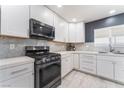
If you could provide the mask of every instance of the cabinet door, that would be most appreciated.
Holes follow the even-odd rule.
[[[45,13],[44,15],[45,11],[45,7],[41,5],[31,5],[30,8],[30,18],[33,18],[42,22],[44,22],[44,17]]]
[[[63,29],[64,31],[64,35],[63,33],[64,38],[64,42],[68,42],[68,32],[69,34],[68,29],[68,24],[65,20]]]
[[[73,66],[73,56],[71,55],[69,56],[68,56],[62,59],[62,71],[61,69],[62,73],[62,77],[63,77],[69,73],[71,70],[72,72]]]
[[[27,73],[23,75],[19,76],[16,77],[8,80],[1,83],[0,82],[0,87],[4,87],[17,88],[34,88],[34,75],[33,77],[32,72],[28,73]]]
[[[62,71],[61,69],[62,73],[62,78],[70,72],[70,69],[69,62],[68,58],[64,58],[63,60],[62,58]]]
[[[115,80],[117,80],[121,82],[124,82],[124,62],[116,62],[115,67]]]
[[[29,6],[24,5],[22,6],[1,6],[1,34],[3,35],[12,36],[19,37],[28,38],[29,36],[28,32],[29,34]]]
[[[65,30],[66,32],[68,28],[67,27],[67,23],[66,25],[65,21],[55,14],[54,19],[55,33],[55,41],[65,42],[65,35],[66,37]]]
[[[69,68],[70,68],[69,72],[72,71],[73,67],[73,55],[71,54],[69,58],[68,56],[69,64]]]
[[[42,22],[50,25],[53,26],[53,22],[54,16],[53,12],[49,10],[49,9],[44,6],[40,5],[31,5],[30,8],[30,17],[40,21]]]
[[[84,24],[82,21],[81,23],[77,23],[76,26],[76,43],[81,43],[85,42],[85,37]]]
[[[73,64],[75,69],[79,69],[79,55],[77,54],[73,54]]]
[[[76,41],[76,25],[74,23],[70,23],[69,26],[69,42],[71,43],[75,43]]]
[[[97,62],[97,75],[107,78],[112,79],[114,79],[114,70],[113,72],[114,67],[113,63],[109,61],[105,60],[102,60],[98,59]]]

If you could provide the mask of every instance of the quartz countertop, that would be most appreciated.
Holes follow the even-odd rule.
[[[92,51],[61,51],[56,53],[65,54],[72,54],[79,53],[92,54],[98,54],[98,52]]]
[[[34,59],[26,56],[21,56],[23,57],[16,57],[12,58],[0,59],[0,69],[7,68],[13,66],[22,65],[23,64],[30,63],[34,62]]]
[[[101,55],[106,56],[115,56],[119,57],[117,56],[124,57],[124,54],[117,54],[109,52],[107,53],[100,53],[96,51],[59,51],[61,52],[56,52],[62,54],[62,55],[67,54],[78,54],[76,53],[81,54],[79,53],[85,54],[89,54],[100,55],[103,56]]]

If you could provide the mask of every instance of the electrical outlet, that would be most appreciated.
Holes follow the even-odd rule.
[[[15,44],[10,44],[10,50],[15,49]]]

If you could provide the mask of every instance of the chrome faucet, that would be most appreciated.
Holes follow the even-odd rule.
[[[109,44],[109,52],[114,52],[116,50],[111,46],[113,45]]]

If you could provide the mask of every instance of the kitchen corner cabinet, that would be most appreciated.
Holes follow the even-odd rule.
[[[62,64],[61,62],[62,66],[61,72],[62,74],[62,78],[68,74],[68,73],[72,71],[73,67],[73,55],[72,54],[68,54],[66,55],[62,55]],[[63,58],[63,56],[64,56],[64,57]]]
[[[73,43],[81,43],[85,42],[85,36],[84,38],[85,34],[84,23],[82,22],[78,23],[69,23],[69,33],[68,42]]]
[[[1,35],[10,36],[25,38],[29,38],[29,6],[25,5],[16,6],[12,6],[6,5],[8,6],[2,5],[1,8]]]
[[[46,7],[42,5],[31,5],[30,8],[30,18],[33,18],[42,22],[50,25],[53,26],[54,14],[53,12]]]
[[[79,69],[79,54],[73,54],[73,65],[74,69]]]
[[[59,15],[54,14],[54,19],[55,33],[55,41],[63,42],[67,42],[67,38],[68,34],[67,36],[68,32],[68,23],[58,16]]]

